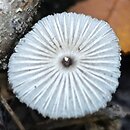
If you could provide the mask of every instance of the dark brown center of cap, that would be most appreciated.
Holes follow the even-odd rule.
[[[62,61],[63,66],[67,68],[71,66],[73,63],[73,62],[72,58],[66,56],[66,57],[63,58]]]

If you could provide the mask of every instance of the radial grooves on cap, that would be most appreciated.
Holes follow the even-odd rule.
[[[9,67],[8,73],[9,81],[12,85],[13,91],[20,100],[20,101],[25,103],[33,109],[35,109],[44,116],[48,116],[51,118],[75,118],[83,116],[89,114],[93,113],[106,106],[107,102],[111,100],[112,96],[110,95],[115,92],[118,85],[118,79],[120,75],[120,48],[118,44],[118,39],[109,24],[104,21],[81,14],[71,13],[62,13],[48,16],[39,21],[33,27],[32,31],[26,34],[24,38],[21,39],[15,49],[15,51],[10,58],[8,67]],[[62,64],[62,60],[66,57],[69,57],[73,62],[67,67]]]

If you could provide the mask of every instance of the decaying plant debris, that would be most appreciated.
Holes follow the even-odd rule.
[[[8,86],[6,70],[0,72],[0,94],[3,98],[1,99],[0,108],[0,129],[3,130],[39,130],[43,129],[50,130],[58,129],[59,130],[63,129],[74,130],[117,130],[121,129],[129,130],[130,113],[129,109],[130,109],[129,97],[130,91],[129,86],[130,86],[129,82],[130,74],[130,55],[123,55],[122,59],[122,65],[121,69],[122,75],[119,81],[120,81],[119,89],[117,91],[111,103],[109,103],[107,108],[100,111],[92,115],[77,119],[61,120],[51,120],[47,118],[44,118],[35,111],[34,111],[29,108],[24,104],[20,103],[17,98],[13,95],[11,90],[9,86]],[[34,18],[33,16],[37,13],[37,9],[41,0],[21,0],[24,4],[17,5],[15,0],[12,0],[11,6],[16,8],[12,8],[14,12],[9,13],[10,7],[5,9],[4,11],[0,9],[0,65],[0,69],[7,69],[8,58],[19,38],[23,36],[33,23]],[[53,13],[52,8],[55,7],[56,10],[60,8],[60,4],[53,4],[52,2],[50,8],[51,12],[44,13],[49,10],[46,9],[40,11],[44,11],[43,15]],[[14,121],[14,116],[10,116],[12,111],[18,117]],[[23,128],[22,128],[16,123],[19,122],[22,124]],[[21,23],[19,20],[18,18],[22,18],[23,21]],[[46,6],[49,3],[45,0]],[[10,27],[9,23],[13,23]],[[11,111],[7,111],[8,108],[10,110],[11,107]],[[25,7],[21,9],[22,5]],[[64,3],[60,1],[66,1],[64,0],[59,1],[62,3]],[[5,24],[1,24],[1,22],[4,23]],[[76,0],[71,0],[74,1]],[[3,102],[4,99],[4,104]]]
[[[6,69],[7,67],[7,60],[9,56],[9,55],[12,51],[17,41],[32,25],[34,21],[34,16],[36,16],[37,12],[37,10],[40,4],[40,0],[35,0],[37,1],[31,0],[18,0],[20,1],[14,0],[4,0],[1,2],[0,11],[0,69]]]

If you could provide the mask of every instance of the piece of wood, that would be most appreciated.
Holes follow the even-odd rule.
[[[7,69],[7,64],[9,57],[13,50],[13,49],[18,41],[30,28],[34,23],[33,24],[35,15],[36,17],[37,11],[37,10],[39,6],[41,0],[4,0],[0,1],[0,70],[3,69]]]

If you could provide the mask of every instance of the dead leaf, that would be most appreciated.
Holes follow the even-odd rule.
[[[122,51],[126,52],[130,51],[130,0],[87,0],[80,2],[75,5],[75,6],[72,7],[67,11],[72,12],[83,13],[87,15],[92,15],[90,16],[97,17],[99,19],[104,19],[104,20],[109,22],[109,23],[112,27],[116,33],[119,38]]]

